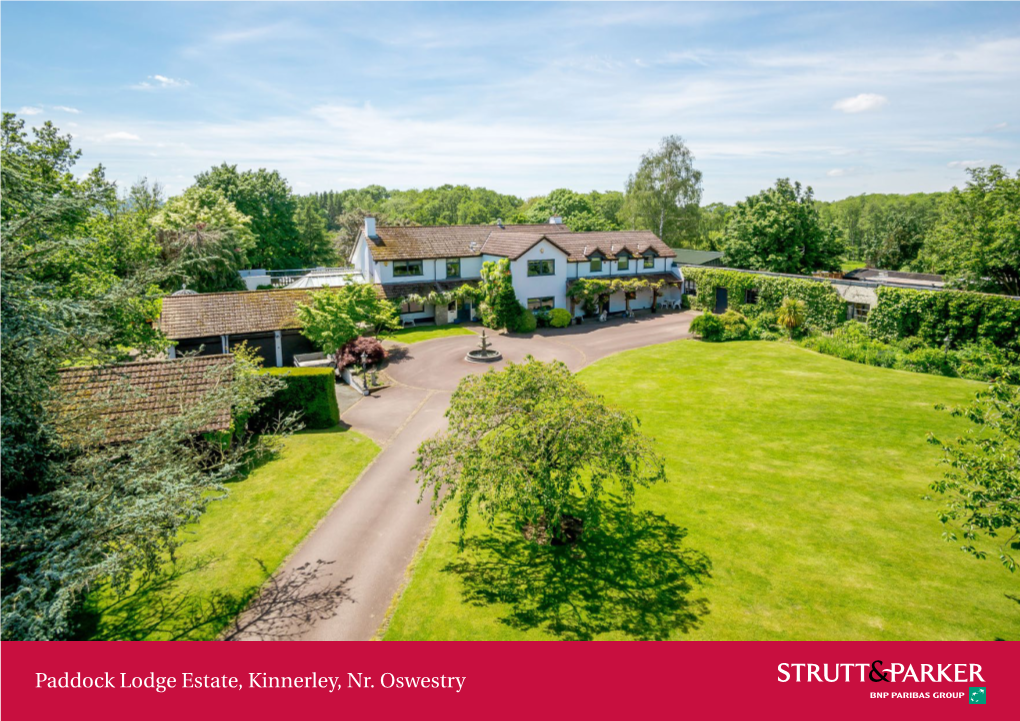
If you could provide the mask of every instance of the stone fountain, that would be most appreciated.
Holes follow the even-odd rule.
[[[491,363],[496,362],[502,359],[502,353],[491,348],[486,335],[485,329],[483,329],[478,349],[471,350],[467,352],[465,359],[470,362],[481,363]]]

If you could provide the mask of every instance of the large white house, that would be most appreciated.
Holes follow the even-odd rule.
[[[547,224],[525,225],[485,225],[430,227],[378,227],[373,218],[367,218],[352,251],[351,263],[368,282],[375,284],[388,299],[403,299],[413,295],[423,296],[479,280],[483,263],[505,258],[510,261],[512,280],[519,301],[528,309],[563,308],[580,317],[584,311],[567,297],[568,286],[579,278],[645,277],[669,282],[658,296],[668,298],[678,297],[683,276],[674,262],[675,252],[650,231],[573,232],[555,217]],[[433,320],[438,324],[475,319],[476,311],[471,305],[440,307],[405,302],[401,308],[402,320]],[[636,292],[630,301],[631,310],[649,308],[653,302],[651,289]],[[623,291],[610,296],[607,312],[622,312],[627,307]]]

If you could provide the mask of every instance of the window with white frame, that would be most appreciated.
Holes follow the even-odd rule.
[[[855,320],[862,322],[866,322],[871,306],[866,303],[848,302],[848,319]]]
[[[399,277],[419,276],[423,275],[423,260],[402,260],[393,262],[393,277]]]

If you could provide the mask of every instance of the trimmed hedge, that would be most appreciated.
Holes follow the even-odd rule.
[[[537,329],[538,321],[534,313],[525,310],[518,319],[515,326],[514,331],[518,333],[523,333],[525,334],[534,332]]]
[[[878,289],[878,303],[868,316],[868,325],[872,333],[881,338],[894,339],[917,336],[930,346],[941,347],[949,335],[951,349],[970,343],[988,340],[997,347],[1020,352],[1020,300],[1002,296],[989,295],[963,291],[929,291],[884,287]]]
[[[684,278],[696,284],[697,294],[689,299],[693,308],[705,311],[713,311],[716,287],[725,287],[728,291],[728,307],[752,319],[760,313],[767,311],[774,312],[779,308],[784,298],[789,297],[804,301],[806,306],[806,321],[809,326],[830,332],[846,319],[846,303],[829,282],[780,277],[730,270],[695,267],[683,267]],[[753,289],[758,291],[757,302],[752,304],[745,303],[745,292]]]
[[[286,381],[286,386],[264,402],[263,406],[249,421],[250,427],[257,431],[265,430],[271,427],[278,418],[297,411],[305,428],[312,429],[320,429],[331,428],[339,423],[339,410],[336,397],[334,372],[332,368],[269,368],[261,372],[281,377]]]
[[[549,312],[549,322],[552,327],[557,328],[562,328],[570,325],[572,317],[569,311],[561,308],[555,308]]]

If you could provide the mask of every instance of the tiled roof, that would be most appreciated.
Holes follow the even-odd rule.
[[[502,228],[495,225],[476,225],[421,227],[376,227],[376,238],[369,238],[368,243],[373,259],[377,261],[400,259],[417,259],[479,256],[481,248],[491,234],[533,233],[538,232],[560,235],[571,232],[570,228],[561,224],[534,224],[530,225],[507,225]]]
[[[412,295],[426,296],[433,291],[445,292],[466,284],[476,284],[478,280],[461,280],[450,280],[415,282],[392,284],[375,284],[376,291],[379,296],[391,300],[395,300]]]
[[[660,257],[674,257],[676,253],[650,231],[611,231],[573,232],[563,224],[537,224],[539,225],[489,226],[402,227],[382,227],[377,229],[377,239],[369,239],[369,246],[374,260],[415,259],[465,257],[486,254],[516,259],[544,238],[563,250],[571,261],[583,261],[596,251],[613,260],[624,249],[637,256],[651,249]]]
[[[596,252],[609,259],[615,259],[626,250],[632,256],[639,256],[650,250],[659,257],[673,258],[676,253],[651,231],[635,231],[596,231],[572,234],[568,237],[557,238],[557,242],[567,250],[571,261],[583,261]]]
[[[563,241],[567,234],[537,232],[517,232],[506,234],[492,233],[481,248],[482,254],[499,256],[514,260],[518,258],[541,241],[546,240],[569,256],[571,252]]]
[[[229,355],[216,355],[173,360],[157,360],[105,366],[63,368],[59,373],[60,409],[58,416],[71,435],[87,435],[90,440],[100,437],[102,443],[115,443],[137,439],[147,434],[168,416],[184,413],[205,395],[233,379],[233,357]],[[229,407],[225,406],[196,431],[208,432],[228,429],[231,420]]]
[[[298,302],[306,302],[311,292],[305,289],[293,290],[277,290],[249,291],[176,296],[171,296],[163,298],[160,328],[169,339],[178,339],[253,333],[299,328],[300,324],[295,315],[295,308]]]

